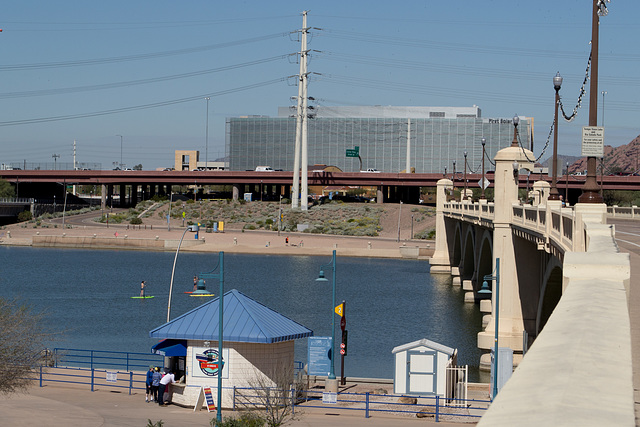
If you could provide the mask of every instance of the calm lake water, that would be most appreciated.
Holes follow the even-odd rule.
[[[83,250],[8,247],[0,247],[0,297],[17,298],[37,311],[46,311],[48,327],[63,332],[50,347],[58,347],[147,353],[156,342],[148,336],[150,330],[165,323],[172,265],[175,253],[162,252]],[[355,377],[393,378],[392,348],[425,338],[459,350],[459,364],[470,364],[470,381],[478,381],[477,365],[481,354],[476,345],[476,337],[481,328],[481,315],[477,305],[464,303],[462,288],[451,286],[451,277],[443,275],[430,276],[428,261],[337,257],[336,302],[346,301],[346,316],[349,335],[349,353],[345,360],[345,375]],[[321,266],[330,262],[331,257],[225,254],[225,291],[235,289],[314,331],[314,336],[331,336],[331,271],[324,269],[330,281],[325,285],[315,282]],[[193,298],[182,292],[192,290],[194,275],[212,270],[217,265],[218,253],[199,254],[180,252],[176,268],[171,313],[172,319],[205,302],[202,298]],[[307,341],[296,340],[296,360],[306,361]],[[129,298],[138,294],[141,280],[147,282],[147,295],[154,295],[155,299],[139,300]],[[217,297],[218,281],[207,286]],[[336,317],[336,340],[340,340],[339,317]],[[340,372],[337,359],[336,374]]]

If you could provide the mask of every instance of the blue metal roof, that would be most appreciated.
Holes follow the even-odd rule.
[[[282,315],[234,289],[224,293],[223,326],[223,340],[235,342],[273,343],[313,336],[313,331]],[[219,297],[204,304],[151,331],[148,335],[152,338],[165,339],[188,339],[217,341],[219,333]]]

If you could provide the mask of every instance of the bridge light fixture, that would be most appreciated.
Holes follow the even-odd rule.
[[[467,195],[467,180],[466,176],[467,168],[467,156],[468,154],[466,150],[465,150],[463,154],[464,154],[464,194],[462,198],[463,200],[466,199]]]
[[[481,140],[482,150],[482,171],[481,190],[482,188],[480,199],[484,200],[485,198],[485,152],[486,138],[483,137]]]
[[[558,108],[560,101],[559,92],[563,79],[558,71],[557,73],[553,78],[553,83],[555,91],[555,103],[554,126],[554,143],[552,161],[552,179],[549,197],[548,200],[560,200],[560,195],[557,188],[557,170],[558,166],[557,162],[558,134]]]
[[[514,129],[514,133],[512,142],[511,147],[516,147],[516,149],[519,145],[518,142],[517,133],[517,129],[519,122],[519,118],[517,114],[515,114],[512,120],[513,120]]]
[[[513,171],[514,178],[516,179],[516,185],[519,174],[519,163],[516,161],[515,161],[512,163]]]

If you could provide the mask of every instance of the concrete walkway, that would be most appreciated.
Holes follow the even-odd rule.
[[[0,397],[0,425],[16,427],[49,426],[80,426],[84,427],[115,426],[146,426],[149,419],[154,423],[162,419],[165,427],[180,426],[207,426],[216,415],[205,410],[195,412],[191,409],[170,405],[163,407],[145,402],[144,393],[139,391],[131,395],[126,392],[116,392],[104,390],[89,391],[86,387],[82,388],[62,385],[47,385],[41,388],[36,386],[31,388],[28,394],[17,394],[10,397]],[[368,427],[430,425],[447,427],[458,426],[462,424],[445,422],[437,423],[431,420],[380,414],[376,413],[367,419],[362,411],[335,410],[308,408],[297,411],[300,418],[286,425],[302,427],[348,426],[353,427],[364,426]],[[223,411],[223,420],[234,413],[230,411]]]
[[[630,294],[628,302],[631,332],[632,362],[636,426],[640,426],[640,221],[612,219],[608,219],[608,224],[614,224],[616,228],[616,241],[621,251],[629,253],[631,269]]]

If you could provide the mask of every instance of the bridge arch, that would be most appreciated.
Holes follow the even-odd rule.
[[[538,312],[536,318],[536,336],[541,332],[560,299],[562,295],[562,284],[563,276],[562,263],[555,257],[550,257],[542,281],[542,287],[540,291],[540,299],[538,305]]]
[[[474,275],[476,262],[475,255],[476,251],[475,242],[475,236],[473,226],[467,225],[464,230],[464,240],[461,264],[461,276],[465,279],[471,279]]]
[[[462,258],[462,230],[461,223],[457,222],[455,225],[454,237],[453,242],[453,249],[451,253],[451,266],[459,266]]]
[[[483,228],[479,240],[480,241],[478,253],[478,260],[476,264],[476,269],[474,285],[474,289],[477,293],[481,286],[485,275],[491,275],[493,271],[493,240],[492,231]]]

